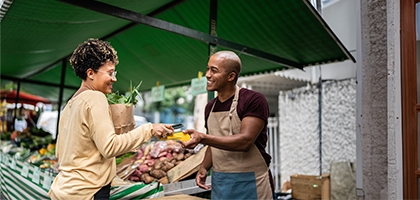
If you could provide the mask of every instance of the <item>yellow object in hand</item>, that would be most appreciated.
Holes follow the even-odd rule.
[[[178,140],[186,142],[186,141],[190,140],[190,135],[186,133],[180,132],[176,132],[172,134],[167,136],[166,138],[160,138],[160,140]]]

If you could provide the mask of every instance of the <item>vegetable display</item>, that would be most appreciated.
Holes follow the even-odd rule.
[[[182,146],[179,142],[172,140],[167,140],[165,141],[158,141],[146,143],[140,146],[136,154],[130,157],[126,157],[121,163],[117,165],[117,174],[121,179],[126,180],[137,182],[143,182],[147,184],[155,181],[163,179],[167,176],[167,172],[178,164],[186,159],[194,153],[193,151],[182,148]]]

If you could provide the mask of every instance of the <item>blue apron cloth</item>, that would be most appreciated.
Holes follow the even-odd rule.
[[[257,192],[255,176],[254,172],[233,173],[213,172],[212,175],[212,191],[211,195],[212,199],[242,199],[240,200],[247,199],[257,199]]]

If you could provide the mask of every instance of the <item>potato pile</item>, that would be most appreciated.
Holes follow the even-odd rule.
[[[127,180],[138,182],[143,182],[147,184],[156,181],[165,177],[167,172],[182,161],[188,158],[192,153],[185,149],[183,149],[180,143],[176,141],[170,140],[160,141],[152,142],[144,144],[140,147],[135,155],[131,158],[127,158],[128,161],[122,162],[117,166],[117,175],[124,180],[129,179]]]

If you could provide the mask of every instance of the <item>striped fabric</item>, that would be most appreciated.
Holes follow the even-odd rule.
[[[29,163],[17,160],[9,155],[5,154],[0,151],[0,187],[2,194],[5,199],[32,199],[37,200],[50,199],[47,193],[56,174],[40,168]],[[164,192],[163,185],[156,182],[150,184],[138,183],[119,186],[115,186],[111,188],[111,195],[110,199],[144,199],[160,197],[164,197]]]
[[[159,197],[163,197],[164,195],[164,190],[163,185],[158,182],[152,182],[154,183],[147,184],[141,183],[137,183],[128,185],[113,187],[111,189],[111,195],[110,199],[112,200],[121,199],[146,199]]]

